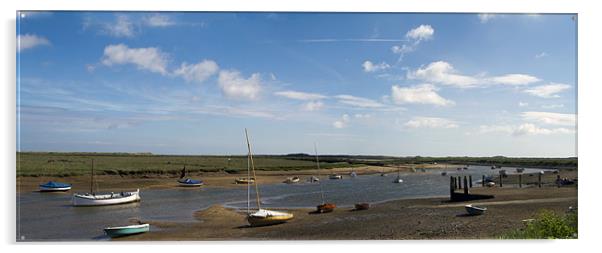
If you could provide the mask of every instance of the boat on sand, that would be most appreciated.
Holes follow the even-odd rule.
[[[138,225],[134,225],[115,227],[108,227],[104,229],[105,234],[112,238],[120,237],[125,236],[143,233],[148,232],[150,228],[150,224],[136,224]]]
[[[39,190],[42,192],[52,192],[67,191],[71,189],[71,184],[62,183],[58,182],[50,181],[42,185],[41,183],[39,186]]]
[[[201,180],[196,180],[188,178],[184,179],[182,179],[178,180],[179,185],[185,187],[198,187],[203,185],[203,181]]]
[[[335,207],[337,206],[333,203],[326,203],[322,183],[318,182],[320,186],[321,202],[321,204],[316,206],[316,212],[319,213],[326,213],[334,211]],[[320,165],[318,153],[316,144],[314,142],[314,151],[315,151],[317,170],[319,174],[320,172]],[[340,178],[332,178],[333,175],[329,176],[330,179],[340,179],[343,177],[335,174],[334,176],[338,176]]]
[[[300,178],[295,176],[296,177],[290,177],[285,180],[284,183],[290,184],[294,183],[298,183],[300,180]]]
[[[465,209],[469,215],[480,215],[484,213],[487,209],[488,208],[474,206],[471,204],[465,206]]]
[[[329,179],[335,180],[338,179],[342,179],[342,175],[335,174],[331,174],[330,176],[329,174]]]
[[[257,183],[254,183],[255,188],[256,198],[257,211],[251,213],[250,206],[250,184],[247,185],[247,219],[248,223],[252,226],[262,226],[273,225],[277,224],[284,223],[294,218],[294,214],[290,213],[270,210],[261,208],[261,204],[258,185]],[[245,128],[245,134],[248,148],[247,171],[248,172],[247,179],[251,180],[250,173],[251,170],[253,174],[253,179],[256,178],[255,173],[252,151],[249,139],[247,130]]]
[[[254,178],[237,178],[236,180],[235,178],[235,183],[238,184],[252,184],[256,181],[255,180]]]

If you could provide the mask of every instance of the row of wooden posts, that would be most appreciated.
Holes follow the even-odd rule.
[[[452,190],[463,189],[465,194],[468,194],[468,189],[473,187],[472,175],[467,175],[469,176],[464,176],[462,181],[462,176],[455,177],[453,176],[450,177],[450,187]],[[518,182],[519,188],[522,188],[522,174],[518,174]],[[542,184],[542,175],[538,173],[538,187],[541,188]],[[503,187],[503,175],[499,174],[499,187]],[[485,185],[485,175],[482,175],[482,178],[481,183],[484,188]]]

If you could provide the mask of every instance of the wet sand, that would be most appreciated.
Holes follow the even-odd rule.
[[[345,208],[338,208],[333,213],[319,214],[312,214],[313,210],[307,209],[290,210],[296,215],[293,220],[284,224],[262,227],[247,227],[244,213],[219,206],[213,206],[195,213],[196,221],[183,223],[144,221],[150,223],[152,227],[149,233],[115,239],[119,240],[297,240],[354,240],[417,239],[495,239],[510,231],[524,226],[523,220],[533,218],[543,208],[563,214],[570,206],[577,207],[577,187],[509,188],[495,188],[473,188],[472,193],[493,194],[496,198],[480,201],[453,203],[447,202],[447,198],[434,198],[391,201],[374,205],[369,210],[355,211]],[[463,206],[468,203],[488,207],[487,213],[480,216],[467,216]]]

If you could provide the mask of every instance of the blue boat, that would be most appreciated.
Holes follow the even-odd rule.
[[[150,228],[150,224],[138,224],[140,225],[135,225],[116,227],[108,227],[104,229],[104,231],[108,236],[112,238],[143,233],[148,232]]]
[[[71,184],[62,183],[51,181],[47,182],[47,183],[39,185],[39,190],[42,192],[50,192],[63,191],[67,191],[71,189]]]
[[[185,178],[187,179],[182,179],[178,180],[178,182],[180,186],[189,187],[195,187],[203,185],[203,181],[199,180],[189,179],[191,178]]]

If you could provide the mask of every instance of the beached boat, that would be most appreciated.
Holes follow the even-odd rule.
[[[90,193],[75,193],[72,198],[72,206],[94,206],[113,205],[122,204],[140,201],[139,188],[135,191],[129,192],[122,192],[116,193],[112,192],[108,193],[94,193],[94,160],[92,160],[92,169],[90,189]]]
[[[329,179],[333,179],[334,180],[338,179],[342,179],[342,175],[332,174],[330,176],[329,174]]]
[[[311,176],[307,181],[311,183],[318,182],[321,180],[319,178],[315,176]]]
[[[203,185],[203,181],[201,180],[196,180],[188,178],[184,179],[182,179],[178,180],[179,185],[185,187],[198,187]]]
[[[273,225],[277,224],[284,223],[294,218],[294,215],[291,213],[275,211],[264,209],[261,208],[261,204],[258,185],[257,183],[254,183],[255,188],[256,198],[257,211],[251,213],[250,206],[250,184],[247,185],[247,219],[248,223],[252,226],[262,226]],[[247,143],[248,150],[247,169],[248,174],[246,178],[251,179],[250,174],[252,170],[253,175],[253,179],[256,178],[253,159],[251,146],[248,135],[247,129],[245,129],[245,135]]]
[[[104,231],[109,237],[113,238],[143,233],[148,232],[150,228],[150,224],[137,224],[139,225],[134,225],[115,227],[108,227],[104,229]]]
[[[368,203],[358,203],[356,204],[355,205],[355,210],[368,210],[370,208],[370,204]]]
[[[488,187],[494,187],[495,186],[495,182],[487,182],[485,185]]]
[[[320,186],[320,188],[321,204],[316,206],[316,212],[321,213],[333,212],[336,207],[337,206],[333,203],[328,203],[325,201],[325,197],[323,188],[322,183],[318,182]],[[318,174],[321,172],[319,158],[317,150],[317,146],[314,142],[314,148],[316,160],[316,163]],[[333,179],[332,176],[333,176],[332,174],[329,178]],[[337,179],[342,179],[342,176],[338,176],[341,177]]]
[[[484,213],[487,209],[488,208],[474,206],[471,204],[465,206],[465,209],[469,215],[480,215]]]
[[[398,171],[397,176],[393,182],[394,183],[402,183],[403,181],[400,175],[400,171],[398,168]]]
[[[39,186],[39,190],[42,192],[52,192],[63,191],[67,191],[71,189],[71,184],[62,183],[51,181],[48,182],[42,185],[41,183]]]
[[[256,181],[255,180],[254,178],[237,178],[236,180],[235,178],[235,183],[238,184],[252,184]]]
[[[290,177],[285,180],[284,183],[290,184],[294,183],[298,183],[300,180],[300,178],[295,176],[296,177]]]

